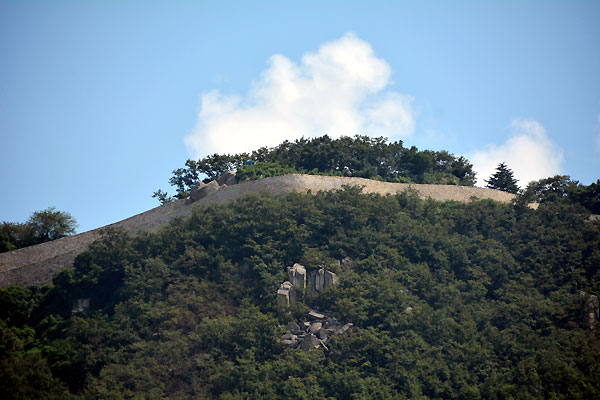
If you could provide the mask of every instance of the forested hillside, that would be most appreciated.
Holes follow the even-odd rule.
[[[188,220],[177,220],[156,233],[143,233],[133,238],[114,230],[77,258],[73,268],[62,271],[45,287],[13,287],[0,290],[0,397],[7,399],[52,398],[117,399],[121,398],[324,399],[420,398],[443,399],[497,399],[520,398],[585,399],[600,398],[600,334],[592,296],[600,293],[600,228],[584,207],[561,198],[546,197],[535,212],[522,203],[502,204],[487,200],[468,203],[424,201],[409,192],[393,196],[366,195],[351,187],[344,190],[307,195],[294,193],[284,196],[249,196],[230,204],[198,208]],[[288,322],[300,320],[312,308],[355,325],[354,331],[333,338],[326,349],[303,351],[286,347],[280,339]],[[277,306],[276,291],[286,277],[286,268],[297,262],[312,270],[323,265],[338,275],[340,284],[320,292],[300,292],[298,304],[290,310]],[[89,298],[89,309],[72,308]]]

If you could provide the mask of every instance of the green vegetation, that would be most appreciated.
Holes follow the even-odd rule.
[[[506,192],[515,194],[519,192],[519,188],[517,184],[517,180],[513,176],[513,171],[508,168],[505,163],[500,163],[497,168],[495,173],[489,178],[491,179],[484,181],[487,183],[486,187],[493,189],[501,190]]]
[[[522,193],[519,199],[520,203],[530,203],[534,202],[541,203],[552,203],[561,202],[567,204],[577,204],[582,206],[591,212],[596,214],[600,214],[600,180],[587,186],[582,184],[566,175],[562,176],[558,175],[530,183]]]
[[[293,142],[286,141],[273,148],[261,148],[249,154],[222,155],[214,154],[197,161],[187,160],[184,168],[175,169],[169,183],[177,190],[176,198],[186,198],[190,190],[202,177],[207,182],[216,178],[225,171],[236,170],[246,179],[257,179],[265,177],[292,173],[351,176],[395,182],[464,185],[472,186],[475,182],[475,174],[470,163],[463,157],[457,157],[445,151],[419,151],[416,147],[404,148],[402,141],[388,143],[386,138],[371,138],[367,136],[343,137],[334,140],[326,135],[312,139],[300,139]],[[162,204],[173,199],[160,190],[153,194]],[[244,160],[256,161],[256,165],[245,165]]]
[[[360,399],[382,398],[485,399],[585,399],[600,398],[600,325],[591,329],[584,311],[587,294],[600,294],[600,224],[587,222],[588,210],[575,203],[546,197],[536,212],[519,203],[508,205],[483,200],[470,203],[423,201],[410,193],[387,197],[361,194],[357,187],[339,191],[306,195],[294,193],[283,197],[249,196],[232,204],[198,208],[188,220],[178,220],[154,234],[144,233],[132,238],[119,231],[108,231],[106,237],[76,259],[73,267],[56,274],[52,284],[38,288],[11,287],[0,291],[0,397],[4,399],[47,398],[123,399],[200,398],[243,399],[295,398]],[[358,327],[357,332],[334,338],[328,349],[305,352],[285,348],[279,340],[286,323],[304,312],[310,306]],[[276,306],[275,291],[286,278],[286,268],[297,261],[310,269],[329,264],[341,279],[341,285],[316,294],[308,292],[293,316]],[[90,298],[89,313],[72,315],[73,300]],[[348,256],[354,263],[334,263]]]
[[[37,244],[43,243],[73,234],[77,225],[76,221],[68,212],[57,211],[53,206],[44,210],[34,212],[27,222],[21,223],[2,222],[0,225],[0,253]]]

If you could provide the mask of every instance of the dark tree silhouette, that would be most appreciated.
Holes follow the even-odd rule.
[[[517,180],[513,176],[513,171],[508,168],[505,163],[501,162],[498,166],[495,173],[488,180],[484,181],[488,184],[485,186],[492,189],[496,189],[515,194],[518,192],[519,188],[517,184]]]

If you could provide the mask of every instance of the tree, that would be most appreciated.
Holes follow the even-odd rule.
[[[586,208],[591,212],[596,214],[600,213],[600,180],[587,186],[580,183],[576,180],[572,180],[570,176],[566,175],[556,175],[556,176],[545,178],[537,181],[533,181],[528,184],[521,196],[523,204],[532,202],[543,203],[561,201],[565,201],[578,204]]]
[[[493,189],[501,190],[506,192],[515,194],[518,192],[519,188],[517,184],[517,180],[513,176],[513,171],[508,168],[505,163],[501,162],[498,166],[495,173],[487,180],[484,181],[487,183],[486,187]]]
[[[50,207],[45,210],[34,212],[27,222],[31,229],[31,234],[34,242],[34,244],[46,242],[70,235],[74,234],[77,226],[76,220],[68,212],[56,211],[55,207]]]
[[[272,148],[263,147],[249,153],[231,154],[214,154],[198,160],[186,160],[185,167],[174,170],[169,182],[176,190],[175,199],[183,199],[189,196],[190,190],[201,180],[207,183],[227,171],[236,170],[240,172],[248,161],[269,165],[269,176],[285,174],[295,171],[294,173],[339,176],[343,175],[395,182],[451,184],[474,186],[475,176],[472,164],[463,157],[457,157],[445,151],[420,151],[415,147],[405,148],[402,141],[390,142],[384,137],[372,138],[368,136],[342,137],[335,139],[325,136],[308,139],[303,137],[293,142],[286,141]],[[153,196],[163,204],[170,198],[168,194],[158,190]],[[259,179],[262,174],[255,174],[248,179]],[[272,169],[272,165],[280,165],[281,168]]]
[[[46,242],[76,233],[74,229],[78,226],[76,220],[68,212],[57,211],[53,206],[48,209],[34,212],[27,222],[23,223],[2,222],[0,225],[0,253],[37,244]]]

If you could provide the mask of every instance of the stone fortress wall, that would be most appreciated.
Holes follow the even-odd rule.
[[[121,228],[132,235],[139,231],[155,231],[177,217],[185,217],[190,215],[194,207],[209,204],[220,204],[230,202],[250,194],[266,192],[279,195],[295,191],[301,193],[335,190],[347,185],[363,187],[363,193],[376,193],[382,195],[395,194],[406,190],[411,186],[421,197],[441,201],[453,200],[467,203],[474,197],[480,199],[489,199],[505,203],[509,202],[514,198],[513,194],[491,189],[461,186],[391,183],[360,178],[306,175],[284,175],[233,185],[221,185],[218,191],[196,201],[188,199],[174,201],[107,226],[49,242],[0,254],[0,288],[13,284],[26,285],[37,285],[50,282],[55,272],[70,266],[77,255],[86,250],[91,243],[100,238],[102,229],[110,227]]]

